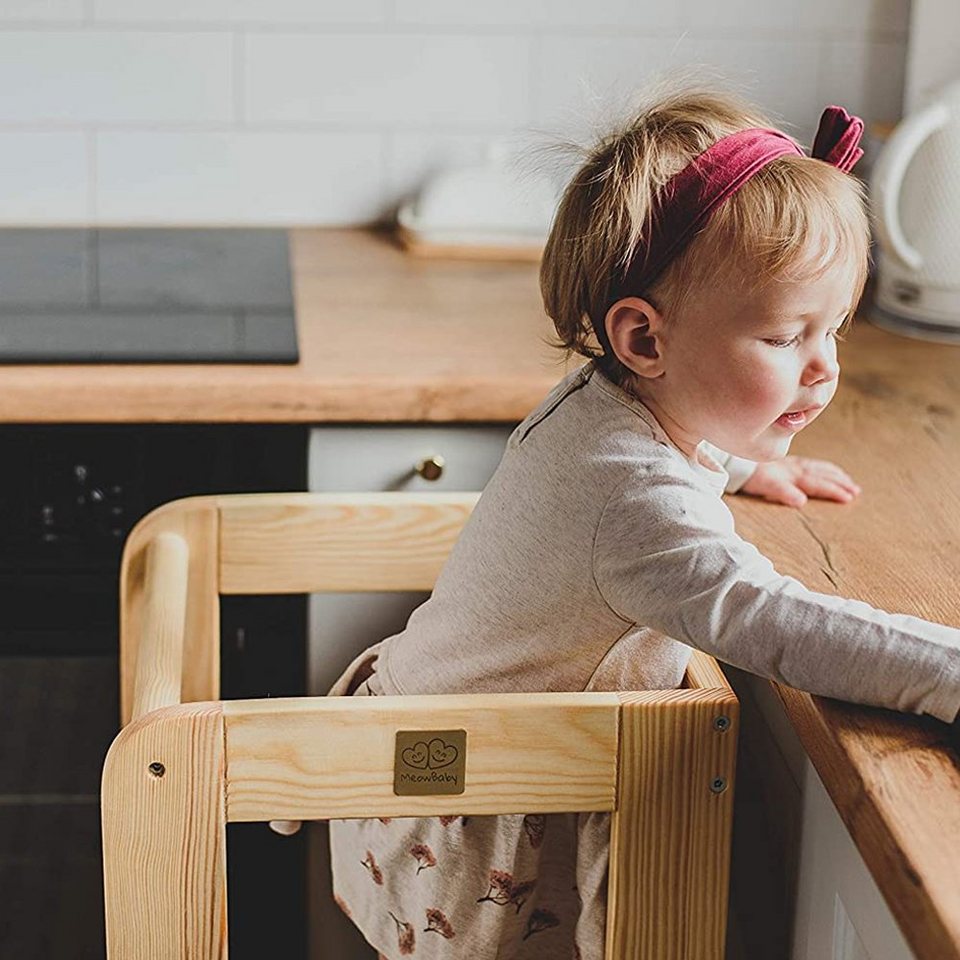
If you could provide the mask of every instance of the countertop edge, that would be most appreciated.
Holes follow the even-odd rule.
[[[881,893],[918,960],[960,960],[960,888],[946,885],[932,860],[944,853],[943,837],[952,835],[948,825],[932,820],[929,807],[915,810],[897,790],[918,792],[918,784],[905,782],[903,766],[918,766],[925,772],[924,798],[940,792],[960,794],[960,774],[947,735],[950,726],[929,717],[919,717],[822,698],[769,680],[786,714]],[[868,761],[865,757],[868,728],[876,730],[879,722],[886,748]],[[937,812],[955,821],[956,836],[960,837],[960,812],[955,804]]]
[[[91,395],[67,387],[38,400],[36,387],[7,385],[0,394],[0,424],[31,423],[273,423],[294,424],[354,423],[375,424],[404,423],[442,424],[519,423],[561,378],[560,374],[506,384],[501,380],[471,380],[459,385],[398,380],[389,382],[354,380],[349,383],[221,386],[170,383],[165,391],[145,392],[130,384],[118,384],[111,392],[111,405],[105,408],[101,394],[111,386],[101,382]]]

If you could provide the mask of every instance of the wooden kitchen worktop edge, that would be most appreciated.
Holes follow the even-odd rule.
[[[960,845],[960,773],[948,726],[930,718],[877,710],[816,696],[774,683],[775,689],[798,736],[917,960],[960,960],[960,891],[955,884]]]
[[[560,353],[546,344],[553,329],[541,306],[537,265],[526,262],[483,262],[417,258],[406,254],[387,232],[370,228],[297,228],[289,234],[300,364],[60,364],[0,365],[0,423],[400,423],[519,422],[571,368]]]

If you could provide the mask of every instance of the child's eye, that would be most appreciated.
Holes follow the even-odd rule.
[[[800,341],[802,335],[798,334],[790,339],[765,339],[764,342],[776,347],[781,348],[792,346]],[[842,341],[844,337],[839,327],[828,331],[828,335],[838,341]]]

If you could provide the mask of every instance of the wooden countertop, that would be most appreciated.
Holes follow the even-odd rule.
[[[960,376],[960,347],[917,341],[882,332],[861,318],[840,350],[842,373],[836,399],[818,420],[796,438],[791,452],[833,460],[846,468],[864,490],[849,506],[812,500],[800,511],[741,496],[727,498],[740,534],[769,556],[781,573],[792,575],[814,590],[854,597],[881,608],[960,626]],[[960,727],[935,720],[817,697],[774,684],[794,727],[912,950],[920,960],[960,960]]]
[[[553,329],[542,310],[534,264],[419,260],[404,253],[387,235],[362,229],[295,229],[290,233],[295,309],[301,356],[298,365],[52,365],[0,366],[0,422],[42,423],[117,422],[340,422],[349,421],[518,422],[570,368],[543,340]]]

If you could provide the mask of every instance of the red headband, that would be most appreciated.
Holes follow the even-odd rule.
[[[721,203],[768,163],[784,154],[806,156],[798,143],[786,134],[771,128],[749,128],[721,138],[668,181],[655,199],[649,242],[635,253],[609,303],[630,295],[640,295],[693,238]],[[858,145],[863,132],[863,121],[838,106],[827,106],[822,115],[810,155],[848,172],[864,154]],[[612,353],[604,326],[605,317],[592,318],[595,331],[606,354]]]

